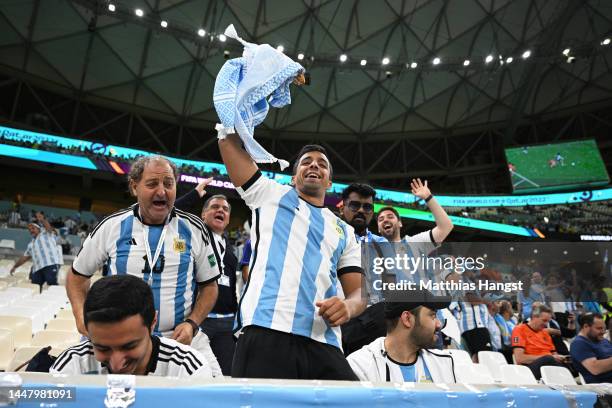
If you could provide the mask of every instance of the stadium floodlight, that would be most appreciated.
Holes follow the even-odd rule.
[[[530,57],[531,55],[531,51],[529,50],[527,50],[523,52],[522,57],[524,59],[526,59]]]
[[[382,60],[382,65],[386,65],[390,63],[390,59],[388,57],[384,57]]]
[[[281,52],[282,54],[284,51],[284,46],[282,45],[278,45],[277,47],[277,51]]]
[[[203,37],[206,35],[206,31],[204,29],[200,28],[197,32],[198,36]]]
[[[441,63],[441,59],[439,57],[435,57],[432,61],[433,65],[437,65]]]
[[[116,7],[115,4],[111,3],[108,4],[108,9],[110,12],[114,12],[116,11]]]
[[[303,60],[305,56],[303,53],[299,53],[297,56],[298,61],[299,60]]]
[[[167,28],[168,26],[168,25],[167,21],[163,20],[160,22],[160,26],[163,28]]]
[[[506,59],[506,63],[509,64],[513,62],[513,57],[509,57]]]
[[[225,42],[227,39],[227,37],[223,34],[219,34],[219,36],[218,37],[221,42]]]
[[[601,44],[604,45],[609,45],[611,43],[611,39],[609,38],[605,38],[602,42]]]
[[[417,62],[413,62],[410,64],[410,68],[414,69],[417,68],[418,64]]]
[[[488,55],[485,59],[485,63],[487,63],[487,64],[491,62],[492,60],[493,62],[493,57],[492,55]]]
[[[567,48],[563,50],[562,53],[563,55],[568,56],[571,50],[569,49],[571,48]]]
[[[348,57],[347,56],[346,54],[341,54],[339,58],[340,62],[346,62]]]
[[[136,9],[135,10],[135,15],[139,17],[143,17],[144,13],[144,11],[142,9],[138,8]]]
[[[365,66],[367,64],[367,60],[366,59],[362,59],[360,62],[361,67],[362,66]]]
[[[464,60],[463,65],[463,66],[467,66],[466,67],[470,65],[470,61],[471,60],[468,59]]]

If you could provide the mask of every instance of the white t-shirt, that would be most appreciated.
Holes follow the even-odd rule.
[[[337,295],[337,282],[340,275],[349,272],[362,272],[360,247],[356,240],[353,228],[337,217],[329,209],[317,207],[300,198],[296,190],[290,186],[282,185],[263,176],[258,171],[248,183],[236,189],[253,212],[251,236],[252,250],[249,281],[243,293],[237,318],[239,327],[254,325],[307,337],[319,342],[341,347],[340,327],[330,327],[319,314],[315,302]]]

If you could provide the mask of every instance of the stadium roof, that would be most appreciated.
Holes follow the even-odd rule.
[[[184,155],[201,156],[202,149],[211,144],[211,129],[217,119],[212,103],[212,88],[227,51],[233,58],[241,53],[234,41],[221,42],[218,35],[232,22],[245,40],[283,46],[287,56],[305,55],[303,62],[311,76],[311,85],[294,90],[292,106],[270,114],[258,134],[281,158],[295,149],[290,144],[317,139],[327,142],[345,175],[356,174],[356,178],[381,179],[408,176],[406,155],[419,154],[432,175],[452,174],[459,166],[452,157],[463,155],[482,129],[495,129],[508,145],[526,118],[553,116],[581,109],[596,102],[607,106],[612,97],[612,45],[601,44],[612,32],[612,3],[605,1],[545,0],[395,0],[375,1],[345,0],[262,0],[256,1],[172,0],[98,1],[93,0],[7,0],[0,2],[0,72],[32,80],[39,86],[66,96],[190,128],[192,136],[202,142],[175,146],[173,132],[155,138],[160,150],[175,150]],[[442,148],[437,144],[423,145],[416,140],[455,137],[462,134],[473,136],[468,144]],[[478,173],[478,162],[474,161],[471,172]],[[203,37],[197,34],[199,29],[207,31]],[[134,15],[138,7],[144,16]],[[346,53],[346,63],[338,58]],[[431,63],[438,56],[440,65]],[[418,160],[409,166],[419,167]]]

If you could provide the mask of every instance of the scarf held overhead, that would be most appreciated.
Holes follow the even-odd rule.
[[[223,65],[216,78],[213,94],[214,106],[221,122],[216,127],[219,133],[219,138],[231,133],[237,133],[241,139],[246,150],[256,163],[270,163],[278,161],[282,170],[288,166],[288,162],[278,159],[264,149],[254,138],[254,128],[264,121],[269,110],[269,106],[280,108],[291,103],[290,86],[296,76],[304,71],[303,67],[267,44],[258,45],[249,43],[243,40],[237,35],[232,24],[225,31],[226,36],[240,41],[245,47],[242,57],[229,60]]]

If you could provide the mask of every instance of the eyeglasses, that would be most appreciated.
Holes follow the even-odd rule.
[[[372,212],[374,208],[373,204],[369,203],[362,203],[358,201],[349,201],[347,204],[348,208],[352,211],[357,212],[362,207],[364,212]]]

